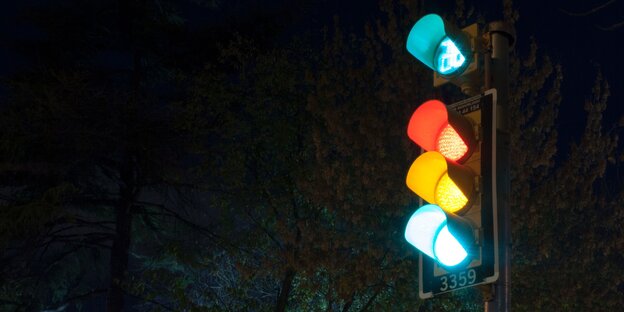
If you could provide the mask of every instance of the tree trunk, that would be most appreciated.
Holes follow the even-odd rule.
[[[137,154],[134,149],[136,145],[136,139],[134,130],[137,113],[135,102],[139,95],[141,76],[141,58],[134,44],[134,35],[133,22],[143,8],[143,1],[130,1],[118,0],[120,44],[129,47],[133,52],[133,63],[131,97],[128,102],[128,106],[121,109],[121,116],[128,118],[125,122],[126,134],[125,158],[120,169],[120,199],[118,204],[115,208],[116,224],[116,232],[111,251],[110,268],[111,278],[107,301],[107,312],[121,312],[124,305],[124,293],[123,286],[124,278],[127,272],[132,229],[133,209],[139,190],[137,183],[138,169],[135,162]]]
[[[115,235],[111,249],[110,268],[111,281],[110,281],[107,305],[107,312],[119,312],[123,310],[124,298],[123,281],[127,272],[130,246],[132,233],[132,223],[135,203],[140,189],[137,182],[138,176],[138,170],[135,161],[137,152],[131,147],[126,147],[126,157],[120,169],[120,185],[119,189],[120,195],[119,201],[115,208]],[[133,143],[136,139],[131,135],[128,140]]]
[[[137,192],[136,185],[136,177],[134,167],[131,161],[127,161],[121,172],[122,185],[120,189],[121,196],[118,204],[115,208],[116,222],[116,230],[111,251],[110,266],[110,274],[111,278],[109,288],[107,300],[107,312],[118,312],[122,311],[124,303],[124,292],[122,284],[128,267],[129,249],[130,245],[133,213],[132,209]]]
[[[286,310],[289,294],[291,290],[293,281],[295,274],[294,270],[288,269],[282,281],[282,283],[275,309],[275,312],[282,312]]]

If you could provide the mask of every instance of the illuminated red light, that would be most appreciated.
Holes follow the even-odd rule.
[[[455,130],[452,126],[447,124],[442,130],[438,138],[437,143],[437,150],[445,157],[453,161],[457,161],[466,155],[468,151],[468,147],[463,140]]]
[[[471,125],[466,119],[454,112],[448,111],[445,104],[437,100],[429,100],[420,105],[413,114],[408,125],[407,131],[409,138],[426,151],[438,151],[446,158],[453,161],[460,162],[467,157],[474,143],[471,139],[473,135]]]

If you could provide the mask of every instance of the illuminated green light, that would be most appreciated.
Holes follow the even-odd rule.
[[[408,221],[405,232],[405,238],[409,243],[428,256],[435,259],[434,251],[435,239],[441,228],[446,226],[446,216],[443,210],[436,205],[425,205],[415,211]]]
[[[418,20],[411,29],[407,39],[406,45],[407,51],[424,64],[442,76],[449,77],[460,75],[467,68],[471,61],[470,42],[467,34],[446,23],[439,15],[433,14],[429,14]]]
[[[449,231],[448,226],[445,225],[438,234],[435,239],[434,247],[434,251],[435,259],[442,264],[449,267],[454,266],[461,263],[468,255],[467,251],[463,247],[459,242]]]
[[[416,22],[412,28],[407,38],[406,47],[410,54],[430,68],[435,70],[434,65],[434,60],[439,43],[447,36],[445,29],[444,21],[438,14],[430,14],[423,17]]]
[[[441,74],[445,75],[449,75],[462,68],[466,61],[465,57],[460,51],[453,41],[447,37],[439,44],[436,54],[436,63],[437,71]]]
[[[439,206],[435,205],[425,205],[418,209],[410,218],[406,227],[405,234],[405,239],[416,248],[439,263],[445,266],[450,267],[460,264],[468,257],[468,253],[457,238],[453,235],[449,229],[447,216]]]

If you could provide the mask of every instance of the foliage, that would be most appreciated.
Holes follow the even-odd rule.
[[[547,58],[541,72],[537,72],[534,58],[522,64],[532,78],[531,82],[517,87],[515,105],[513,141],[518,143],[512,147],[513,163],[515,167],[512,183],[513,264],[514,304],[518,310],[551,309],[576,310],[590,307],[594,310],[606,311],[621,306],[621,281],[612,278],[622,271],[620,253],[616,252],[622,245],[623,233],[619,225],[622,220],[622,191],[607,187],[615,177],[605,174],[609,168],[616,169],[620,164],[615,164],[617,141],[616,131],[603,131],[601,122],[609,93],[608,85],[599,73],[591,95],[585,102],[587,117],[585,128],[579,142],[572,144],[567,155],[557,154],[557,138],[556,121],[558,106],[561,101],[559,89],[562,78],[560,67],[553,67]]]

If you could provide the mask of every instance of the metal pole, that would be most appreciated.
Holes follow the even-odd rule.
[[[484,82],[484,89],[488,90],[492,88],[491,73],[491,66],[492,58],[491,60],[492,52],[492,48],[491,37],[487,42],[488,44],[485,50],[484,57],[484,75],[485,73]],[[494,298],[495,284],[487,284],[481,286],[481,292],[484,304],[484,312],[494,312]],[[489,32],[488,34],[490,37],[491,35]]]
[[[511,291],[511,245],[510,210],[509,200],[510,196],[510,147],[508,127],[509,123],[508,105],[509,91],[509,52],[514,39],[512,32],[508,24],[501,21],[489,23],[489,33],[491,49],[491,57],[489,67],[489,72],[485,75],[492,81],[486,81],[486,85],[490,85],[497,90],[497,140],[496,144],[497,170],[498,221],[499,227],[499,252],[500,274],[499,279],[493,288],[493,300],[485,302],[484,309],[488,312],[506,312],[510,311]]]

